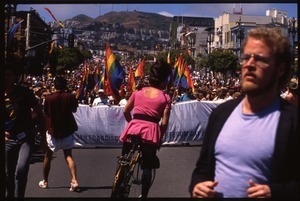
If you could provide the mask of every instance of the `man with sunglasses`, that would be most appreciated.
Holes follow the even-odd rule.
[[[286,85],[291,70],[291,50],[289,41],[279,30],[270,28],[260,27],[249,31],[248,36],[243,43],[241,60],[242,70],[241,86],[245,95],[238,99],[225,102],[212,111],[208,123],[200,156],[192,175],[189,190],[193,198],[221,197],[228,198],[256,198],[299,199],[299,137],[297,108],[280,97],[280,89]]]

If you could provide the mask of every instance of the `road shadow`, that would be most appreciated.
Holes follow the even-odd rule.
[[[33,153],[31,158],[30,163],[31,164],[42,162],[43,162],[44,158],[44,154],[42,153]]]
[[[78,187],[80,188],[80,192],[82,192],[90,190],[99,190],[112,189],[112,186],[103,186],[95,187],[83,186]]]
[[[44,155],[44,152],[40,151],[37,151],[33,153],[30,160],[30,164],[39,163],[43,163],[45,153]],[[58,157],[54,156],[53,155],[52,160],[53,160]]]
[[[101,186],[97,187],[93,186],[94,187],[88,186],[79,186],[78,190],[73,192],[78,193],[84,192],[90,190],[101,190],[112,189],[112,186]],[[50,186],[52,187],[48,187],[48,189],[68,189],[71,187],[67,186],[55,186],[57,187]]]

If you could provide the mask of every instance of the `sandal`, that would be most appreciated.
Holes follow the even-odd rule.
[[[69,191],[74,192],[78,192],[79,190],[79,186],[77,182],[75,183],[71,183],[71,187],[70,187]]]
[[[44,189],[48,188],[48,183],[43,180],[39,182],[39,187]]]

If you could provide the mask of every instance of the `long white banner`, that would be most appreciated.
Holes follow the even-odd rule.
[[[123,115],[123,107],[117,106],[95,106],[91,107],[87,105],[79,105],[77,112],[73,114],[78,125],[78,129],[75,133],[75,137],[76,145],[85,147],[92,146],[121,146],[122,144],[119,140],[120,135],[127,123]],[[163,139],[163,145],[187,143],[192,144],[201,144],[211,110],[216,107],[219,103],[208,101],[188,101],[186,102],[182,102],[172,105],[168,129]]]

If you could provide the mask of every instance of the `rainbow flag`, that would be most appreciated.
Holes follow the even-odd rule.
[[[24,20],[22,19],[21,21],[16,24],[13,25],[11,29],[9,29],[8,34],[8,44],[7,44],[8,46],[11,42],[13,38],[16,31],[17,31],[21,24]]]
[[[76,99],[81,100],[84,98],[84,93],[88,84],[88,67],[87,62],[84,62],[84,71],[82,76],[82,80],[81,81],[80,86],[77,91],[76,94]]]
[[[190,87],[191,87],[193,92],[194,92],[194,84],[189,71],[187,64],[184,64],[183,71],[180,77],[177,73],[177,76],[174,82],[174,85],[178,88],[179,86],[185,89],[189,88]]]
[[[170,52],[168,52],[167,59],[167,63],[170,64],[171,64]]]
[[[181,53],[178,58],[175,64],[174,63],[174,68],[176,69],[178,76],[181,76],[183,72],[184,68],[185,61],[184,61],[182,53]]]
[[[193,92],[194,92],[194,84],[192,79],[187,65],[185,65],[184,70],[184,71],[180,80],[180,86],[186,89],[187,88],[191,87]]]
[[[116,58],[116,57],[111,50],[108,44],[106,44],[106,62],[105,66],[106,70],[107,91],[113,93],[110,95],[113,95],[116,100],[119,101],[120,97],[119,92],[119,90],[125,79],[125,72],[123,66],[121,66],[119,62]],[[108,95],[110,94],[105,94]]]
[[[173,70],[174,68],[170,65],[168,66],[170,67],[169,71],[170,75],[169,73],[167,88],[169,89],[173,87],[174,87],[174,81]],[[170,51],[167,56],[167,63],[170,64],[171,64]]]
[[[65,27],[62,23],[58,21],[50,10],[49,8],[44,8],[52,17],[55,21],[56,22],[63,28]]]
[[[183,55],[181,53],[174,65],[174,67],[172,71],[173,78],[174,82],[174,87],[175,85],[177,89],[180,83],[180,80],[183,74],[184,68],[185,63],[183,59]]]
[[[139,63],[137,68],[135,72],[135,77],[143,77],[144,75],[144,69],[145,63],[145,59],[144,57],[140,63]]]
[[[103,89],[104,85],[104,76],[100,74],[100,65],[99,67],[100,61],[95,67],[94,82],[95,82],[94,91],[98,91],[99,89]]]
[[[132,91],[132,92],[136,90],[136,86],[134,76],[134,72],[133,74],[132,68],[130,68],[129,73],[128,79],[127,88],[128,91]]]
[[[53,41],[50,46],[49,55],[52,54],[54,48],[55,42],[56,41]]]

